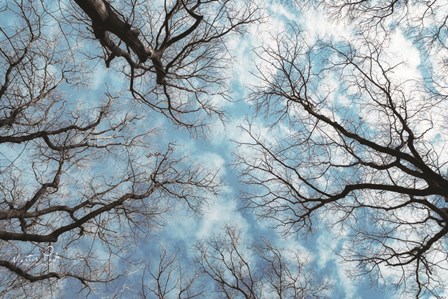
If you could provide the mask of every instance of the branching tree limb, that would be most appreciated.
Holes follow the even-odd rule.
[[[188,0],[164,1],[162,8],[151,3],[134,3],[130,5],[124,4],[117,10],[107,0],[76,0],[74,8],[79,7],[90,23],[95,37],[107,51],[105,60],[108,67],[114,57],[124,57],[130,67],[123,70],[129,78],[129,90],[134,98],[168,117],[176,124],[197,131],[203,131],[210,116],[215,115],[224,121],[224,115],[216,101],[228,100],[229,96],[228,89],[225,85],[225,70],[231,67],[228,63],[232,57],[227,48],[226,40],[236,38],[246,25],[261,20],[260,9],[249,1],[234,2],[214,0],[210,1]],[[124,15],[138,15],[129,23]],[[154,86],[152,78],[151,73],[156,73]],[[148,59],[153,65],[145,64]],[[122,42],[127,49],[118,44]],[[138,61],[132,57],[136,54]],[[206,119],[199,116],[205,115]]]
[[[14,1],[6,6],[0,4],[0,12],[6,11],[18,18],[13,22],[0,28],[0,269],[0,297],[14,294],[19,297],[33,290],[33,297],[43,296],[40,291],[52,291],[52,297],[64,297],[60,281],[70,279],[75,289],[93,291],[92,285],[97,282],[109,282],[120,275],[116,265],[117,259],[125,260],[130,251],[129,240],[149,231],[160,223],[166,211],[180,202],[193,212],[200,212],[201,204],[216,193],[218,185],[216,173],[188,163],[186,158],[178,155],[173,145],[156,143],[157,130],[142,122],[142,113],[120,103],[110,92],[85,100],[71,98],[70,94],[76,95],[82,85],[83,63],[71,63],[73,58],[60,42],[60,32],[48,29],[49,13],[45,6],[24,1]],[[108,6],[104,6],[105,12],[97,13],[90,11],[97,34],[111,32],[120,36],[129,43],[135,54],[142,57],[141,46],[131,28],[123,31],[127,24]]]
[[[314,278],[311,270],[306,268],[304,258],[299,251],[292,252],[279,248],[269,241],[265,240],[254,243],[250,246],[246,246],[238,228],[226,226],[223,233],[209,237],[196,245],[197,253],[197,262],[204,273],[214,281],[215,288],[221,298],[233,298],[326,298],[331,284],[327,281],[319,281]]]
[[[253,155],[240,155],[237,163],[243,164],[242,173],[244,180],[249,186],[245,195],[247,207],[255,209],[260,217],[271,220],[288,233],[318,228],[315,223],[337,224],[348,238],[343,256],[357,265],[360,275],[368,274],[376,281],[382,277],[384,266],[397,275],[397,286],[402,287],[402,281],[407,281],[405,290],[420,296],[424,294],[436,295],[447,285],[443,275],[447,270],[448,192],[446,137],[447,90],[430,76],[424,79],[418,75],[408,79],[400,77],[400,69],[406,62],[390,63],[387,54],[387,41],[378,42],[365,35],[362,41],[332,43],[320,40],[310,46],[300,31],[279,35],[275,46],[267,46],[258,52],[262,62],[258,76],[261,83],[253,95],[259,114],[264,113],[271,122],[274,138],[259,135],[253,123],[248,123],[243,129],[248,139],[240,143],[246,153],[249,149]]]

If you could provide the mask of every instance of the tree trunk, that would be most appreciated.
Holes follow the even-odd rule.
[[[130,24],[123,20],[111,6],[105,0],[74,0],[84,12],[88,15],[92,22],[92,25],[95,36],[114,53],[113,41],[107,36],[107,32],[110,32],[114,34],[128,46],[129,46],[138,57],[141,62],[145,62],[151,54],[151,51],[145,47],[138,37],[139,33],[137,29],[132,28]]]

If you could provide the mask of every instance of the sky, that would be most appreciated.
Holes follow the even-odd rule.
[[[248,33],[230,42],[230,51],[236,55],[232,72],[231,85],[233,102],[223,104],[229,118],[224,127],[218,120],[213,126],[212,133],[204,139],[191,139],[189,135],[166,128],[166,134],[178,143],[182,151],[214,169],[219,168],[224,185],[224,192],[212,200],[204,210],[203,215],[192,217],[180,207],[167,217],[166,225],[155,235],[156,242],[149,241],[148,250],[153,250],[158,257],[158,251],[153,248],[155,243],[162,242],[166,248],[181,248],[186,256],[193,257],[191,249],[196,242],[208,236],[221,232],[225,225],[236,225],[243,231],[248,245],[254,240],[266,237],[275,241],[280,247],[302,249],[311,256],[311,269],[317,269],[318,274],[331,279],[335,285],[329,298],[364,298],[393,298],[393,290],[389,290],[368,280],[353,280],[345,271],[351,266],[343,264],[336,254],[344,242],[338,236],[327,231],[319,231],[308,237],[297,234],[284,238],[279,231],[272,229],[272,224],[257,220],[255,215],[240,210],[239,196],[245,187],[237,180],[238,172],[234,164],[234,153],[237,149],[236,141],[244,141],[244,135],[239,127],[245,124],[247,118],[253,117],[254,112],[248,99],[248,86],[257,84],[257,79],[252,75],[258,62],[252,49],[272,42],[275,34],[287,31],[288,22],[299,20],[300,24],[304,25],[311,38],[324,35],[349,37],[349,29],[341,25],[329,24],[317,11],[303,12],[296,11],[279,3],[265,4],[271,14],[268,21],[250,28]],[[259,117],[255,121],[260,127],[264,126],[264,119]],[[144,253],[146,246],[138,248]],[[171,125],[165,121],[164,125]]]
[[[140,278],[146,268],[137,262],[151,263],[159,258],[161,246],[169,251],[179,251],[178,258],[187,265],[194,257],[193,245],[209,236],[222,232],[225,225],[237,225],[241,230],[245,244],[250,245],[252,241],[266,238],[283,248],[300,249],[309,260],[310,269],[315,271],[317,276],[330,279],[334,286],[330,293],[330,298],[360,299],[379,298],[399,298],[393,289],[365,278],[355,279],[349,276],[347,272],[354,265],[343,263],[339,254],[346,240],[344,235],[338,235],[336,231],[318,228],[310,235],[299,232],[284,236],[281,230],[272,228],[273,224],[267,221],[260,221],[252,211],[241,210],[241,194],[247,187],[239,181],[238,165],[235,165],[235,153],[243,150],[235,143],[247,141],[248,137],[240,127],[247,126],[249,120],[266,139],[272,138],[271,134],[280,134],[288,128],[281,128],[276,131],[268,128],[269,118],[256,114],[253,104],[249,99],[250,88],[260,83],[254,74],[257,66],[261,63],[254,50],[262,46],[273,45],[275,36],[290,31],[289,23],[294,22],[300,26],[309,44],[321,37],[337,41],[352,39],[353,28],[343,22],[329,21],[320,9],[301,11],[285,4],[285,1],[266,1],[258,0],[259,4],[266,7],[268,15],[263,23],[250,25],[246,33],[229,41],[228,48],[234,59],[230,73],[229,87],[233,101],[220,103],[228,117],[225,124],[215,119],[207,136],[195,138],[187,131],[179,128],[164,117],[148,109],[145,113],[152,115],[142,125],[148,128],[158,128],[159,134],[152,142],[160,143],[160,148],[169,143],[175,144],[176,151],[207,169],[219,171],[219,177],[222,182],[220,193],[210,197],[201,214],[194,214],[181,205],[173,205],[161,221],[162,225],[156,227],[141,239],[130,241],[127,250],[133,253],[132,259],[137,263],[131,267],[127,264],[117,261],[116,269],[126,271],[127,275],[106,286],[102,286],[89,296],[93,298],[110,298],[117,293],[123,298],[138,298]],[[106,91],[119,92],[127,87],[127,83],[119,73],[105,67],[103,61],[96,61],[91,78],[84,88],[75,93],[70,91],[68,98],[82,110],[88,110],[95,106],[95,99],[101,99]],[[403,32],[397,30],[387,50],[392,65],[395,61],[407,61],[396,69],[396,76],[404,80],[421,76],[421,60],[420,53]],[[120,167],[111,162],[107,166],[103,164],[97,165],[93,162],[91,166],[92,177],[97,172],[105,173],[119,171]],[[79,244],[72,251],[63,254],[74,256],[76,251],[82,254],[89,244]],[[327,86],[338,86],[337,78],[322,78]],[[64,285],[61,292],[68,298],[71,289],[70,285]],[[333,101],[340,101],[341,105],[349,106],[348,99],[341,97]],[[103,250],[95,244],[93,248],[101,257]],[[97,47],[91,39],[85,47]],[[366,121],[375,122],[371,115],[365,115]],[[121,103],[124,110],[127,103]]]

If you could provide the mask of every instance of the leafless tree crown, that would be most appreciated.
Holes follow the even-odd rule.
[[[308,232],[324,223],[338,226],[346,237],[344,257],[358,266],[357,275],[368,275],[377,280],[389,281],[394,276],[398,287],[419,297],[428,294],[436,297],[446,287],[448,215],[447,120],[447,82],[445,76],[447,65],[443,58],[448,52],[443,43],[446,29],[445,18],[438,23],[440,43],[423,42],[423,36],[413,30],[427,26],[436,14],[435,7],[443,4],[439,1],[427,2],[423,15],[415,20],[416,10],[423,8],[412,1],[318,1],[334,15],[347,15],[354,26],[352,40],[313,39],[296,24],[291,25],[292,31],[279,34],[274,45],[267,45],[256,51],[261,61],[258,74],[259,85],[251,95],[259,116],[263,116],[271,122],[269,134],[260,134],[254,121],[242,127],[247,137],[242,143],[237,165],[245,165],[240,169],[247,188],[245,206],[253,209],[261,218],[270,220],[274,225],[285,229],[285,233]],[[409,42],[409,49],[402,49],[402,53],[416,52],[415,61],[404,60],[392,52],[397,50],[394,39],[404,35],[402,48]],[[397,14],[406,14],[406,22],[393,27],[386,26],[388,18],[398,18]],[[392,273],[386,279],[384,269]]]
[[[250,1],[213,1],[190,0],[163,1],[161,6],[151,2],[126,1],[116,8],[106,0],[75,0],[74,10],[81,9],[84,13],[80,17],[87,16],[86,23],[91,26],[95,39],[103,46],[105,64],[108,68],[115,57],[123,57],[129,66],[122,70],[129,79],[129,89],[133,97],[167,116],[176,124],[198,131],[203,131],[210,115],[215,115],[224,121],[224,115],[221,109],[222,101],[227,101],[230,95],[226,83],[232,55],[226,47],[226,40],[237,38],[235,34],[244,32],[245,25],[259,21],[261,17],[260,9]]]
[[[236,227],[226,226],[223,233],[211,236],[196,245],[197,261],[202,272],[214,281],[215,291],[223,298],[316,298],[327,298],[330,285],[330,281],[319,281],[314,278],[314,272],[305,264],[304,254],[298,251],[290,251],[280,248],[267,240],[255,242],[249,247],[245,245],[245,241],[241,236],[241,231]]]
[[[127,244],[163,221],[163,214],[179,201],[194,212],[199,212],[203,203],[217,192],[218,183],[215,173],[190,163],[175,151],[175,145],[156,143],[157,130],[144,122],[142,113],[107,91],[101,96],[89,94],[90,102],[75,102],[71,94],[80,90],[85,65],[75,63],[61,32],[54,29],[53,11],[42,2],[14,1],[0,4],[0,11],[16,17],[0,29],[0,266],[0,296],[27,294],[32,290],[34,297],[41,296],[39,292],[50,292],[53,297],[60,297],[57,281],[68,279],[90,288],[94,282],[107,282],[118,276],[115,262],[128,256],[133,248]]]

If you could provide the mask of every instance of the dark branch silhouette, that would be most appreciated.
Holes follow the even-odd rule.
[[[168,117],[177,125],[183,126],[195,132],[203,132],[207,127],[207,120],[214,114],[224,121],[224,114],[213,101],[217,98],[228,101],[229,95],[223,75],[232,54],[227,51],[226,39],[234,38],[236,34],[242,33],[245,26],[251,23],[259,21],[261,17],[259,10],[251,1],[245,0],[241,2],[214,0],[209,1],[189,0],[164,1],[163,6],[159,7],[152,3],[136,3],[132,6],[124,5],[119,9],[115,9],[107,0],[74,0],[82,12],[83,17],[87,16],[96,40],[100,42],[106,53],[104,58],[107,68],[115,57],[123,57],[130,67],[123,70],[129,78],[129,87],[132,97]],[[148,74],[155,74],[155,84],[151,84]],[[133,16],[125,19],[124,15]],[[139,57],[137,62],[135,56]]]
[[[217,191],[217,174],[189,163],[186,158],[179,155],[172,144],[162,144],[157,138],[157,130],[148,124],[141,108],[126,106],[107,90],[84,100],[79,90],[84,90],[88,65],[67,49],[61,40],[61,32],[49,30],[46,26],[49,19],[54,20],[44,6],[31,2],[0,3],[0,12],[15,16],[14,22],[0,28],[0,287],[0,297],[24,296],[32,290],[34,296],[65,297],[56,291],[66,280],[84,295],[93,290],[92,285],[96,283],[108,283],[121,275],[116,266],[117,256],[127,261],[129,240],[148,233],[156,226],[160,226],[166,212],[176,205],[181,204],[194,213],[199,213],[203,202]],[[146,56],[135,30],[104,1],[79,1],[90,14],[97,39],[101,36],[103,45],[108,46],[108,33],[118,36],[143,60]],[[59,254],[52,256],[45,253],[45,248],[53,248]],[[92,10],[93,3],[103,10]],[[103,251],[106,257],[98,255],[97,249]],[[123,56],[132,59],[128,51]]]
[[[129,54],[116,45],[109,35],[110,32],[115,35],[130,48],[138,56],[140,63],[145,63],[149,57],[154,66],[157,78],[156,80],[157,84],[165,84],[166,71],[162,61],[164,51],[169,47],[190,35],[199,25],[203,18],[193,11],[200,5],[200,1],[190,9],[186,5],[183,0],[177,1],[170,12],[166,16],[164,23],[165,30],[168,32],[168,27],[171,20],[170,19],[177,10],[183,8],[195,21],[192,25],[183,32],[175,36],[171,37],[167,34],[164,40],[159,47],[153,49],[148,46],[145,46],[139,36],[139,29],[133,28],[131,24],[123,20],[123,16],[117,11],[105,0],[74,0],[79,6],[88,16],[92,23],[93,33],[103,46],[111,52],[110,56],[106,60],[107,68],[114,57],[124,57],[133,68],[138,64],[134,62]]]
[[[407,76],[405,67],[408,61],[389,62],[390,40],[373,38],[365,30],[350,41],[338,41],[318,40],[312,45],[294,24],[290,33],[278,34],[276,45],[267,45],[258,52],[261,62],[257,76],[261,83],[251,95],[258,114],[270,119],[271,132],[266,136],[261,135],[251,121],[242,128],[248,138],[240,143],[244,150],[236,163],[242,166],[242,177],[247,186],[245,193],[245,207],[252,209],[263,219],[267,219],[284,229],[284,233],[308,233],[322,228],[317,223],[339,228],[347,237],[342,256],[358,267],[353,273],[362,277],[369,275],[375,281],[383,276],[384,267],[392,270],[402,290],[420,297],[424,295],[437,296],[446,285],[443,273],[447,272],[448,198],[448,157],[445,145],[448,134],[446,123],[447,92],[442,65],[435,60],[426,60],[428,74]],[[418,47],[423,56],[428,54],[425,49]]]

